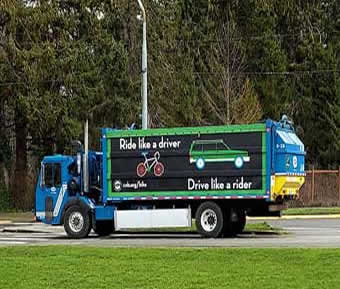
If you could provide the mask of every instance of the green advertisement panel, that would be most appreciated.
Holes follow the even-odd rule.
[[[242,195],[266,195],[265,180],[266,164],[265,129],[264,125],[260,126],[254,126],[232,131],[217,129],[189,131],[185,129],[149,131],[149,135],[144,131],[129,133],[118,132],[110,134],[107,138],[108,193],[109,197],[140,196],[183,196]]]

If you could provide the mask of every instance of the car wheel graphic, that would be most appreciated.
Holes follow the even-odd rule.
[[[237,169],[238,168],[242,168],[244,163],[244,161],[242,157],[241,156],[237,156],[239,157],[236,157],[234,162]]]
[[[196,168],[200,170],[204,169],[205,165],[205,162],[203,158],[198,158],[196,161]]]

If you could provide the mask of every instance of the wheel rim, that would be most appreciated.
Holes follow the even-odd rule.
[[[207,209],[202,213],[201,218],[201,225],[203,229],[207,232],[211,232],[212,231],[216,228],[217,224],[217,216],[215,212],[214,211],[210,209]]]
[[[83,215],[79,212],[74,212],[70,215],[69,220],[69,226],[73,232],[79,233],[82,229],[84,225],[84,220]]]
[[[235,165],[237,168],[241,168],[243,165],[243,158],[241,157],[237,157],[235,160]]]
[[[157,163],[154,168],[154,172],[155,176],[159,176],[158,177],[162,175],[163,175],[164,171],[164,167],[162,163]]]
[[[139,165],[138,163],[137,170],[137,174],[139,177],[143,177],[146,173],[146,168],[144,164],[145,163],[140,163]]]
[[[205,165],[205,161],[201,158],[199,158],[198,160],[197,158],[196,165],[197,169],[202,170],[203,169]]]

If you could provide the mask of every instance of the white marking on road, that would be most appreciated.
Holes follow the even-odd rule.
[[[8,245],[15,244],[19,245],[23,244],[21,245],[27,244],[27,242],[13,241],[7,242],[9,241],[0,241],[0,245]]]
[[[27,242],[34,241],[44,242],[49,241],[47,239],[37,238],[18,237],[2,237],[0,238],[0,242],[3,241],[12,241],[16,242],[14,241],[20,241],[18,242],[25,241]]]

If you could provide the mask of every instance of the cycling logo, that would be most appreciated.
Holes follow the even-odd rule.
[[[160,157],[160,154],[157,150],[152,158],[147,158],[148,152],[144,152],[141,154],[145,157],[145,161],[138,164],[137,167],[137,174],[140,178],[145,176],[147,172],[151,172],[152,168],[155,176],[159,177],[163,175],[164,171],[164,165],[159,161]]]

